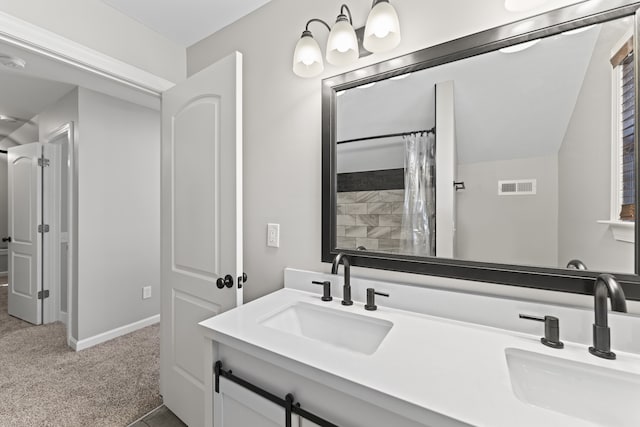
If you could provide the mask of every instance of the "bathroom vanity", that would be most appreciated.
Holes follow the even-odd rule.
[[[640,375],[640,343],[632,338],[640,333],[640,318],[630,314],[609,314],[616,360],[599,359],[588,353],[593,312],[589,310],[490,297],[352,278],[353,306],[341,305],[342,277],[289,269],[285,273],[285,288],[200,324],[211,341],[213,359],[218,363],[210,392],[215,427],[248,426],[324,425],[353,426],[553,426],[637,426],[640,421]],[[519,318],[519,314],[558,317],[563,349],[554,349],[540,343],[544,325]],[[377,311],[363,309],[367,287],[386,292],[391,296],[377,302]],[[322,288],[311,282],[331,280],[332,301],[322,301]],[[298,422],[297,409],[318,418],[315,423],[304,417]],[[281,399],[282,406],[268,397]]]
[[[623,93],[637,95],[638,31],[640,2],[625,0],[592,0],[455,40],[322,80],[322,261],[345,265],[427,275],[432,288],[355,278],[349,284],[337,275],[286,269],[284,289],[200,323],[206,338],[206,372],[214,372],[205,382],[206,424],[217,427],[268,426],[415,427],[479,426],[500,427],[579,426],[640,427],[640,319],[637,315],[607,312],[607,296],[616,310],[625,311],[624,300],[640,301],[639,228],[625,210],[638,203],[620,199],[622,179],[633,175],[635,189],[640,186],[636,165],[617,156],[637,152],[638,99],[627,100]],[[595,296],[596,310],[482,295],[488,283]],[[409,163],[410,142],[427,138],[422,160]],[[474,284],[469,294],[445,289],[452,278]],[[425,173],[417,177],[407,173],[415,168]],[[425,181],[429,192],[415,192]],[[619,227],[628,230],[627,236],[616,235]],[[628,109],[624,122],[619,112]]]

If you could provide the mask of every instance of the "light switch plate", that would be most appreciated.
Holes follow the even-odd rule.
[[[272,247],[279,247],[279,231],[280,225],[278,224],[269,223],[268,225],[267,223],[267,246]]]

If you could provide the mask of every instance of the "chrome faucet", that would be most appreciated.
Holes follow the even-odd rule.
[[[611,301],[611,310],[619,312],[627,312],[625,295],[622,288],[614,276],[609,274],[600,274],[596,279],[594,286],[594,299],[595,321],[593,325],[593,346],[589,348],[589,352],[596,356],[607,359],[616,359],[615,353],[610,350],[610,329],[608,326],[608,313],[607,296]]]
[[[348,257],[344,253],[340,252],[336,256],[333,260],[331,274],[338,274],[338,269],[341,262],[344,266],[344,276],[343,297],[342,304],[348,306],[353,304],[351,297],[350,272],[350,262]]]
[[[573,268],[579,270],[587,270],[586,266],[581,260],[577,259],[573,259],[568,262],[566,268]]]

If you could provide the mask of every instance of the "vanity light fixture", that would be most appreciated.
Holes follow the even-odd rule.
[[[562,35],[573,35],[581,33],[589,30],[597,26],[595,25],[589,25],[591,26],[587,26],[563,32]]]
[[[500,52],[510,54],[508,53],[513,53],[522,51],[531,47],[540,42],[540,39],[537,39],[511,46],[500,49],[499,50]]]
[[[407,73],[403,74],[389,78],[392,80],[401,80],[406,78],[410,76],[413,73]]]
[[[6,55],[0,55],[0,65],[15,70],[23,70],[26,66],[26,62],[24,59],[12,56]]]
[[[355,62],[359,57],[359,43],[354,29],[351,11],[346,4],[342,4],[334,26],[330,27],[325,21],[315,18],[309,20],[306,25],[301,37],[295,47],[293,59],[293,70],[296,75],[307,78],[319,75],[324,69],[324,64],[320,47],[313,37],[309,27],[312,22],[322,23],[329,31],[329,35],[326,49],[326,59],[330,64],[338,66],[347,66]],[[364,30],[363,47],[370,52],[382,52],[395,48],[400,42],[399,22],[395,9],[389,4],[388,0],[374,0]]]
[[[2,114],[0,114],[0,121],[2,122],[15,123],[19,121],[16,118]]]

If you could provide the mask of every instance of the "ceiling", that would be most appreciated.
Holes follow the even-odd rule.
[[[271,0],[134,0],[101,0],[106,4],[136,20],[142,24],[182,46],[188,47],[217,31],[234,22],[269,2]]]
[[[4,115],[17,119],[13,122],[0,121],[0,147],[5,148],[16,143],[26,143],[35,141],[14,141],[10,139],[3,141],[4,137],[9,135],[19,128],[24,125],[37,127],[36,123],[31,122],[31,119],[73,89],[73,85],[33,77],[17,72],[0,69],[0,115]]]

